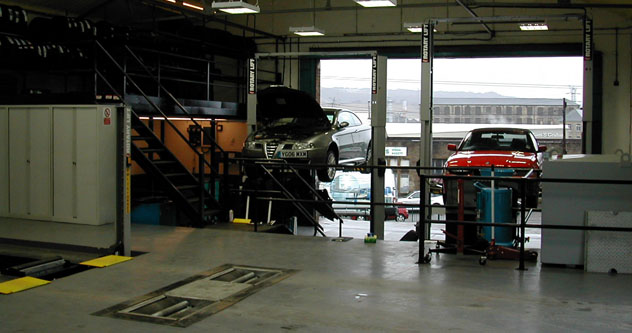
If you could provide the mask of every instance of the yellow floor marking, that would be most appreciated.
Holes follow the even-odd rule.
[[[89,266],[98,267],[100,268],[109,266],[113,265],[133,259],[131,258],[133,257],[122,256],[110,255],[102,257],[82,262],[79,264]]]
[[[29,289],[50,283],[50,281],[40,279],[26,276],[28,277],[24,277],[0,283],[0,294],[9,294]]]

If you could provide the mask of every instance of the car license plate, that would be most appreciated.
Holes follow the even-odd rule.
[[[303,151],[281,151],[280,153],[280,157],[283,158],[307,158],[307,152]]]

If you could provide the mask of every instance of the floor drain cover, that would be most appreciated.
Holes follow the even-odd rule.
[[[185,327],[232,305],[253,294],[259,290],[282,280],[296,272],[295,270],[256,267],[227,264],[175,283],[150,293],[97,312],[94,315],[143,321],[174,326]]]

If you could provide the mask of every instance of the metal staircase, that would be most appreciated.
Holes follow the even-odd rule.
[[[132,157],[142,169],[161,185],[167,192],[169,196],[189,218],[194,226],[203,226],[209,221],[211,217],[218,214],[222,211],[219,203],[212,194],[205,186],[204,181],[200,182],[177,158],[154,133],[151,129],[134,114],[132,118],[132,129],[138,134],[132,136]]]
[[[134,132],[132,136],[132,159],[165,190],[169,196],[186,215],[192,223],[183,223],[179,221],[180,225],[201,227],[211,222],[212,217],[222,215],[225,211],[220,203],[223,191],[219,193],[220,200],[216,199],[215,182],[219,181],[220,189],[225,188],[228,169],[228,155],[207,132],[201,131],[202,127],[189,113],[186,109],[155,77],[143,62],[129,47],[124,47],[129,59],[136,61],[147,73],[154,82],[193,125],[200,129],[205,141],[210,145],[212,160],[207,159],[205,153],[193,145],[188,139],[156,104],[152,100],[113,56],[97,40],[96,49],[101,51],[124,77],[127,83],[135,88],[146,100],[149,105],[160,115],[175,134],[193,153],[197,159],[197,170],[196,175],[192,174],[167,147],[148,125],[142,121],[136,113],[132,112],[132,128]],[[121,94],[114,88],[105,75],[95,68],[95,72],[116,96],[125,102],[125,96]],[[219,172],[219,164],[223,164],[223,173]]]

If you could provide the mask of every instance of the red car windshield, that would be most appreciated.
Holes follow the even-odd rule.
[[[474,131],[469,133],[462,143],[458,150],[461,151],[490,151],[494,150],[499,151],[511,151],[532,152],[536,151],[535,146],[528,132],[516,131]]]

